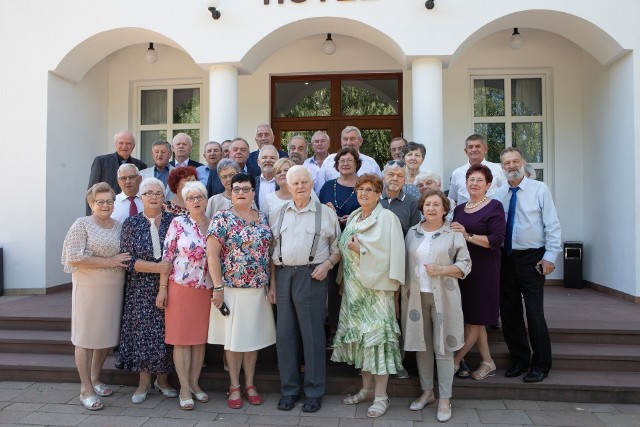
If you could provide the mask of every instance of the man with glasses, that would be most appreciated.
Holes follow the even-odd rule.
[[[95,184],[99,182],[106,182],[113,188],[116,193],[122,191],[117,180],[117,171],[120,165],[126,163],[132,163],[140,170],[148,168],[145,163],[131,156],[136,144],[135,139],[132,132],[128,130],[121,130],[114,135],[115,153],[97,156],[94,160],[92,164],[87,188],[91,188]],[[87,215],[92,214],[88,204],[86,208]]]
[[[488,150],[488,145],[483,136],[476,134],[472,134],[466,139],[464,151],[469,160],[467,164],[459,167],[453,171],[450,182],[450,186],[448,196],[455,201],[457,205],[465,203],[469,200],[469,195],[466,186],[466,173],[471,165],[482,164],[488,167],[491,171],[493,176],[493,180],[486,196],[490,199],[497,189],[505,185],[506,181],[500,164],[490,162],[484,159]]]
[[[119,183],[122,191],[115,196],[114,208],[111,217],[116,220],[122,222],[128,217],[136,215],[143,210],[143,205],[138,193],[142,179],[136,166],[132,164],[124,164],[119,167],[117,174]]]
[[[358,176],[367,173],[373,173],[381,177],[382,175],[380,168],[373,158],[360,152],[360,148],[363,142],[361,131],[356,126],[348,126],[342,131],[341,138],[341,144],[342,148],[350,146],[354,148],[359,153],[359,157],[361,161],[361,166],[357,171]],[[322,166],[315,179],[314,188],[322,188],[325,182],[339,177],[339,173],[334,167],[334,163],[335,154],[330,154],[324,161]]]

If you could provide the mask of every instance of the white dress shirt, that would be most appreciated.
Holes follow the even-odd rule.
[[[115,196],[114,209],[110,217],[121,222],[124,222],[125,219],[129,217],[129,211],[131,203],[128,199],[125,193],[122,192]],[[139,195],[136,195],[134,201],[137,207],[139,213],[143,211],[143,205]]]
[[[561,253],[561,227],[550,191],[546,185],[539,181],[529,179],[525,177],[518,186],[515,217],[512,239],[512,248],[516,250],[533,249],[544,247],[546,251],[542,259],[555,264],[557,256]],[[497,190],[493,198],[502,202],[505,212],[506,219],[512,194],[508,184]]]
[[[307,158],[303,164],[303,166],[307,167],[311,172],[314,183],[314,192],[318,195],[322,186],[318,186],[317,176],[321,169],[321,165],[317,161],[314,156],[310,158]]]
[[[328,156],[324,161],[322,167],[318,173],[316,181],[314,183],[314,189],[317,188],[321,189],[325,182],[339,177],[340,173],[335,168],[335,158],[336,154],[335,153]],[[366,173],[373,173],[382,178],[382,173],[380,167],[373,158],[360,152],[359,157],[362,163],[356,174],[360,176]]]
[[[469,200],[469,195],[466,186],[466,173],[472,164],[468,163],[454,170],[451,177],[449,192],[449,197],[455,201],[457,205],[465,203]],[[492,198],[497,189],[501,187],[507,183],[501,164],[489,162],[484,159],[481,164],[488,167],[492,171],[493,179],[491,185],[487,192],[487,197]]]
[[[274,176],[271,180],[268,180],[261,174],[259,178],[260,182],[259,186],[258,201],[258,206],[261,207],[265,204],[265,200],[268,194],[272,193],[276,191],[276,181]]]

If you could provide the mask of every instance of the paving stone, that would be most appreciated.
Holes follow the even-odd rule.
[[[615,404],[616,410],[617,408],[619,412],[624,413],[640,413],[640,404]]]
[[[364,403],[357,405],[344,405],[342,402],[343,396],[337,396],[334,395],[330,396],[324,396],[322,407],[317,413],[311,413],[299,412],[300,417],[326,417],[349,418],[355,418],[356,414],[357,406],[367,405],[367,407],[372,403]]]
[[[313,417],[307,417],[305,416],[300,418],[299,426],[320,427],[337,427],[339,424],[341,418],[331,417],[319,417],[321,416]]]
[[[563,426],[572,427],[570,426],[581,427],[599,427],[605,425],[593,414],[586,411],[560,411],[545,410],[543,411],[526,411],[527,414],[534,423],[540,425]]]
[[[75,391],[78,395],[80,392],[80,383],[60,383],[46,382],[44,383],[32,383],[32,386],[28,388],[33,389],[46,390],[46,391],[54,389],[56,390],[60,390]]]
[[[545,411],[552,410],[580,411],[595,412],[618,412],[618,410],[614,404],[602,403],[586,403],[564,402],[538,401],[537,403],[540,409]]]
[[[481,422],[476,409],[470,408],[460,408],[452,407],[452,416],[450,420],[447,424],[447,427],[451,423],[456,424],[477,423]],[[422,410],[422,417],[424,421],[429,422],[437,422],[437,406],[431,405]]]
[[[80,414],[84,413],[86,410],[78,400],[78,405],[64,404],[46,404],[37,410],[37,412],[51,412],[55,413]]]
[[[19,389],[0,389],[0,401],[5,402],[11,401],[12,400],[17,396],[23,392],[23,390]]]
[[[164,416],[165,418],[169,418],[190,420],[194,420],[196,422],[200,420],[207,420],[212,421],[216,419],[218,415],[217,413],[201,411],[196,410],[188,411],[179,409],[175,409],[167,412]]]
[[[118,416],[116,417],[99,415],[90,415],[78,425],[85,427],[140,427],[150,418],[146,417]]]
[[[72,391],[47,388],[32,388],[22,391],[11,399],[13,402],[32,403],[66,403],[75,398],[76,400],[78,397],[78,391]]]
[[[11,403],[6,407],[2,410],[9,411],[20,411],[33,412],[44,406],[44,404],[40,403]]]
[[[640,413],[629,414],[629,413],[620,414],[604,413],[593,414],[600,420],[608,427],[636,427],[640,425]]]
[[[231,423],[239,423],[246,424],[249,417],[247,415],[240,413],[236,413],[234,414],[218,414],[218,417],[213,421],[223,421]]]
[[[507,409],[533,410],[539,410],[541,409],[536,401],[518,400],[503,400],[504,403]]]
[[[162,402],[166,400],[172,400],[175,405],[176,399],[167,399],[163,396],[159,394],[153,394],[149,393],[145,401],[141,403],[137,404],[132,403],[131,400],[133,393],[127,393],[115,399],[111,398],[111,405],[126,408],[156,408]]]
[[[11,405],[11,403],[9,402],[0,402],[0,410],[1,410]]]
[[[533,423],[524,410],[500,410],[478,409],[477,411],[481,422],[491,424],[512,424],[529,425]]]
[[[70,426],[74,426],[78,425],[88,417],[86,415],[78,414],[41,413],[36,412],[28,415],[20,420],[20,423],[49,425]]]
[[[467,399],[452,399],[451,403],[453,408],[463,408],[486,409],[507,409],[506,406],[502,400],[489,400]]]
[[[197,427],[245,427],[246,425],[247,424],[241,423],[236,423],[220,421],[200,421],[194,426]]]
[[[35,383],[31,382],[11,381],[10,381],[0,381],[0,389],[25,389],[29,387]]]
[[[150,418],[143,426],[148,427],[146,426],[153,427],[193,427],[199,421],[195,420],[190,420],[171,418]]]
[[[274,415],[250,415],[247,421],[251,425],[255,424],[272,425],[286,426],[284,425],[294,426],[299,424],[299,417],[294,417],[283,415],[278,416]]]
[[[14,423],[31,414],[31,411],[14,411],[4,410],[0,412],[0,423],[4,424],[5,423]]]
[[[127,416],[146,417],[152,418],[153,417],[157,418],[161,418],[165,416],[169,411],[167,410],[155,408],[139,408],[133,407],[131,408],[126,408],[122,410],[121,415]]]
[[[351,419],[347,419],[341,418],[343,419],[340,419],[339,427],[373,427],[373,420],[368,418],[364,419],[357,419],[359,418]]]
[[[384,416],[385,419],[390,419],[412,421],[422,421],[423,417],[420,411],[412,411],[408,409],[408,398],[407,400],[407,404],[395,405],[392,403],[388,408]],[[357,405],[355,418],[368,418],[367,415],[368,408],[371,406],[371,402],[365,402]],[[398,400],[394,398],[394,402]]]
[[[392,419],[386,419],[387,415],[386,415],[375,420],[374,418],[373,427],[414,427],[414,422],[412,421]]]
[[[519,424],[494,424],[474,423],[470,423],[466,425],[468,426],[466,427],[485,427],[489,425],[492,427],[524,427],[523,425]]]

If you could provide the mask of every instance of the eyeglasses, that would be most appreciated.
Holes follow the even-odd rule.
[[[118,177],[117,179],[121,181],[133,181],[137,179],[139,175],[128,175],[130,176],[126,176]]]
[[[237,173],[238,172],[234,172],[229,174],[219,176],[221,180],[225,180],[225,181],[233,178]]]
[[[368,188],[360,188],[356,189],[357,192],[362,193],[369,193],[377,191],[373,188],[366,187]]]
[[[152,198],[159,198],[164,197],[164,193],[162,192],[155,192],[149,191],[141,194],[144,196],[146,196]]]
[[[108,199],[110,200],[95,200],[95,204],[96,204],[101,207],[105,204],[108,206],[113,206],[114,204],[114,200]]]
[[[189,202],[198,202],[206,199],[204,195],[200,195],[196,196],[190,196],[186,198],[186,201]]]
[[[401,160],[391,160],[387,162],[387,165],[391,166],[395,164],[396,164],[400,167],[405,167],[405,162]]]
[[[467,179],[467,182],[472,184],[476,183],[478,184],[482,184],[486,182],[486,180],[481,178],[471,178]]]
[[[343,164],[351,164],[355,163],[355,159],[349,158],[343,158],[339,159],[338,163]]]
[[[234,187],[233,189],[232,187],[232,192],[236,194],[245,193],[245,194],[250,192],[254,190],[253,189],[252,187]]]

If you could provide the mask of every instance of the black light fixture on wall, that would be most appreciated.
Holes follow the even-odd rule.
[[[429,10],[433,9],[435,6],[435,1],[433,0],[427,0],[425,3],[425,7]]]
[[[152,64],[156,62],[158,58],[158,54],[156,50],[154,48],[154,44],[149,42],[149,46],[147,50],[144,55],[144,58],[147,63]]]
[[[214,20],[218,20],[221,16],[221,12],[219,10],[219,0],[205,0],[205,2],[207,6],[207,8],[211,14],[211,15]]]

